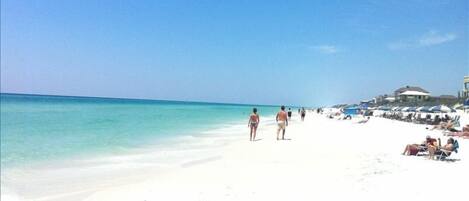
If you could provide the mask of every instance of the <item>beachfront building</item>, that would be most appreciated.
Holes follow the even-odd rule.
[[[386,96],[385,101],[386,101],[390,103],[395,102],[396,98],[391,96],[387,97]]]
[[[386,95],[386,94],[384,95],[380,95],[374,98],[373,99],[375,104],[380,105],[391,103],[395,101],[395,97],[391,95]]]
[[[468,98],[469,96],[469,76],[464,76],[464,81],[462,94],[464,98]]]
[[[410,86],[406,86],[396,90],[394,93],[395,95],[395,100],[399,102],[417,102],[429,100],[430,96],[430,93],[420,87]]]

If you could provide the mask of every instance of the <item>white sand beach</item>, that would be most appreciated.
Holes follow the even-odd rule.
[[[469,179],[469,140],[457,138],[460,145],[459,153],[450,155],[454,162],[429,160],[421,156],[404,156],[400,154],[407,143],[419,143],[428,135],[446,140],[440,131],[426,131],[425,126],[379,118],[372,118],[367,124],[357,124],[353,121],[341,121],[326,118],[309,112],[304,122],[299,121],[296,116],[287,128],[286,140],[276,141],[275,136],[275,124],[260,126],[258,133],[258,141],[249,142],[247,132],[234,134],[235,138],[213,152],[202,153],[191,160],[161,168],[148,168],[129,171],[117,178],[93,182],[107,185],[91,185],[82,192],[78,191],[68,194],[49,195],[41,198],[23,198],[27,200],[77,200],[96,201],[111,200],[115,201],[156,200],[340,200],[348,199],[359,200],[438,200],[448,198],[465,198],[466,183]],[[2,200],[13,200],[17,198],[3,196]],[[101,169],[101,174],[106,174],[107,169]],[[67,183],[64,188],[75,183]]]
[[[405,144],[422,142],[426,135],[446,140],[441,131],[432,131],[425,129],[426,125],[419,125],[380,118],[372,118],[367,124],[356,124],[355,120],[349,121],[329,119],[321,115],[309,113],[303,123],[295,115],[287,129],[286,140],[276,141],[276,124],[264,124],[259,127],[257,141],[253,142],[248,141],[247,127],[236,125],[229,135],[223,128],[212,131],[213,141],[221,144],[217,148],[195,153],[182,149],[178,152],[191,157],[158,167],[147,158],[125,160],[121,158],[110,159],[108,165],[75,167],[71,164],[68,168],[55,169],[50,167],[17,173],[14,177],[24,179],[16,181],[16,187],[28,193],[18,192],[11,194],[10,189],[2,189],[2,200],[80,200],[93,201],[112,200],[116,201],[153,200],[336,200],[350,199],[371,200],[440,200],[449,195],[459,198],[463,197],[469,177],[467,171],[469,167],[469,139],[458,139],[460,146],[459,152],[450,156],[453,162],[430,160],[422,156],[401,156]],[[226,135],[221,137],[217,132]],[[171,161],[171,156],[166,157]]]

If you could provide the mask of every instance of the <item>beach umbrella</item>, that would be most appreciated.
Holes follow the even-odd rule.
[[[390,110],[390,108],[386,106],[380,106],[376,109],[386,111]]]
[[[430,109],[431,112],[445,112],[443,113],[452,112],[457,112],[454,109],[444,105],[438,105],[440,106],[435,106],[431,108]]]
[[[420,112],[431,112],[430,109],[431,108],[427,106],[424,106],[417,108],[417,111]]]
[[[416,109],[418,108],[414,107],[410,107],[406,110],[409,112],[416,112]]]
[[[368,103],[362,103],[358,106],[362,109],[367,109],[369,107]]]
[[[455,109],[463,109],[464,107],[464,105],[462,104],[456,104],[452,107]]]

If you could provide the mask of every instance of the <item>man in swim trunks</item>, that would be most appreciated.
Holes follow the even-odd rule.
[[[288,126],[288,122],[287,113],[285,111],[285,106],[281,106],[281,111],[278,112],[276,118],[277,123],[278,125],[277,136],[277,140],[279,140],[279,135],[281,129],[282,131],[282,140],[286,139],[284,138],[286,126]]]
[[[292,112],[290,107],[287,113],[288,115],[288,120],[291,120]]]
[[[259,115],[257,113],[257,108],[253,108],[253,112],[250,116],[249,122],[248,123],[248,127],[250,127],[250,141],[255,141],[256,134],[258,125],[260,120]]]

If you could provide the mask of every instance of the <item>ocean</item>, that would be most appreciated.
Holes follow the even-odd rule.
[[[122,99],[112,98],[74,97],[39,95],[9,94],[1,93],[1,168],[28,167],[53,161],[60,161],[79,158],[115,156],[128,153],[145,148],[151,148],[178,143],[179,139],[188,139],[202,135],[207,131],[232,126],[247,125],[248,116],[253,108],[257,106],[260,116],[273,116],[279,107],[270,106],[226,104],[151,100]],[[222,135],[224,132],[212,132],[212,135]]]

